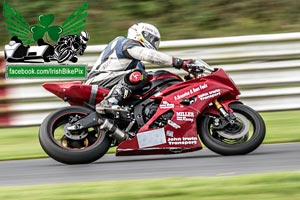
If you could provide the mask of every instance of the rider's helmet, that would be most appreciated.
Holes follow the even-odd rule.
[[[135,40],[140,42],[144,47],[156,50],[158,49],[160,42],[160,34],[158,29],[154,26],[150,24],[146,23],[139,23],[132,25],[128,30],[128,34],[127,38]]]
[[[88,33],[89,32],[83,31],[81,31],[80,36],[81,43],[86,44],[90,37]]]

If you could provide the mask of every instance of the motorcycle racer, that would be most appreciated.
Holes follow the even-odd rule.
[[[89,39],[89,35],[88,32],[84,31],[81,31],[80,35],[67,35],[60,38],[54,48],[55,48],[54,51],[53,59],[57,60],[59,63],[64,61],[69,55],[65,54],[67,55],[63,56],[64,50],[69,49],[73,51],[72,54],[74,56],[67,58],[72,62],[76,63],[78,59],[77,56],[77,52],[79,55],[83,55],[85,50],[87,46],[86,44]]]
[[[96,111],[101,114],[105,114],[108,110],[120,110],[119,103],[131,95],[135,91],[143,87],[147,82],[147,73],[143,64],[142,61],[150,62],[154,64],[168,66],[172,66],[178,69],[185,69],[186,65],[193,62],[191,59],[187,60],[176,58],[161,52],[157,51],[159,47],[161,38],[159,30],[152,24],[142,22],[133,25],[129,28],[127,37],[120,36],[111,41],[103,51],[89,74],[86,84],[97,84],[106,88],[111,89],[109,94],[98,104],[96,106]]]

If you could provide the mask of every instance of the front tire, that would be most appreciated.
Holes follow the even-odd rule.
[[[39,134],[39,140],[42,147],[47,154],[52,158],[59,162],[67,164],[79,164],[90,163],[102,157],[108,150],[111,144],[111,139],[101,130],[97,127],[91,127],[88,129],[75,133],[70,133],[69,131],[66,135],[66,128],[71,122],[73,123],[78,120],[92,112],[90,109],[84,107],[74,106],[68,106],[55,111],[46,117],[46,118],[42,123],[40,127]]]
[[[221,117],[207,114],[203,116],[199,119],[198,124],[199,135],[201,140],[205,146],[216,153],[223,155],[240,155],[247,154],[253,151],[263,142],[265,135],[266,130],[264,121],[260,115],[256,111],[246,105],[235,103],[228,106],[233,110],[236,120],[236,127],[241,126],[237,128],[230,126],[232,125],[228,125],[222,130],[216,130],[213,125],[216,118]]]

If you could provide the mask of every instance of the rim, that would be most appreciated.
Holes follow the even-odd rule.
[[[54,120],[53,121],[50,128],[50,133],[53,141],[59,146],[66,149],[73,150],[77,150],[75,151],[88,149],[97,144],[104,133],[98,128],[100,127],[91,127],[87,129],[81,131],[77,131],[71,132],[66,129],[69,125],[77,121],[83,117],[87,115],[87,113],[71,112],[67,113],[65,113],[59,116]]]
[[[231,145],[244,143],[250,140],[253,138],[255,131],[255,127],[252,121],[249,119],[244,115],[243,114],[234,112],[233,114],[236,116],[236,120],[234,124],[232,125],[228,125],[222,130],[214,130],[213,125],[214,119],[212,118],[209,123],[209,131],[211,135],[214,139],[219,141],[223,143],[229,144]]]
[[[70,50],[67,49],[65,50],[61,53],[60,52],[59,59],[60,60],[64,60],[68,59],[71,55],[71,54]]]

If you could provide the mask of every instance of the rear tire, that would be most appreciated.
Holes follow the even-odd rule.
[[[70,119],[79,119],[89,114],[92,111],[89,109],[84,107],[74,106],[68,106],[55,111],[46,117],[46,118],[42,123],[40,127],[39,134],[39,140],[42,147],[47,154],[52,158],[59,162],[67,164],[79,164],[90,163],[102,157],[108,150],[111,144],[111,139],[102,131],[97,127],[92,127],[79,133],[78,135],[73,136],[78,138],[73,140],[64,134],[66,130],[65,129],[66,124],[70,123]]]
[[[198,129],[200,138],[204,145],[208,148],[216,153],[223,155],[240,155],[247,154],[253,151],[263,142],[265,135],[266,130],[264,121],[260,115],[254,110],[246,105],[236,103],[229,106],[234,112],[241,127],[239,130],[232,131],[233,128],[225,128],[222,130],[216,130],[213,128],[214,118],[218,117],[220,116],[205,115],[201,117],[198,121]]]

